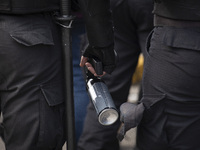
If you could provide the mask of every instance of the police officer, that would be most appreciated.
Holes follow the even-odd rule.
[[[200,82],[200,71],[198,68],[200,64],[200,44],[199,40],[200,34],[200,0],[194,0],[187,1],[183,0],[155,0],[154,7],[154,25],[155,27],[151,35],[149,36],[147,46],[147,56],[145,59],[145,63],[143,83],[143,89],[144,87],[142,102],[145,108],[142,120],[138,128],[138,133],[137,144],[140,150],[197,150],[200,148],[200,144],[199,140],[200,136],[200,90],[199,86]]]
[[[3,117],[2,130],[2,136],[7,150],[61,150],[64,142],[64,112],[63,85],[63,72],[61,55],[61,40],[60,27],[56,24],[52,13],[59,10],[59,0],[26,0],[14,1],[0,0],[0,90],[1,110]],[[102,60],[104,66],[104,71],[110,73],[114,69],[114,65],[113,36],[112,25],[109,8],[109,1],[95,0],[80,0],[79,2],[86,20],[88,36],[90,43],[89,47],[84,55],[90,57],[95,56]],[[109,59],[108,64],[106,59]],[[104,21],[101,21],[103,17]]]
[[[138,60],[139,54],[144,51],[145,46],[145,42],[148,35],[153,28],[153,14],[151,13],[153,9],[153,5],[152,0],[111,0],[111,5],[114,25],[115,41],[115,49],[118,54],[118,61],[115,69],[111,75],[106,75],[101,78],[104,80],[108,87],[114,102],[117,108],[123,103],[127,101],[128,96],[133,74],[135,70]],[[120,150],[119,143],[117,136],[117,132],[120,125],[120,121],[119,120],[114,124],[110,126],[104,126],[99,123],[96,114],[95,109],[91,102],[88,107],[83,132],[80,138],[78,145],[78,150]]]

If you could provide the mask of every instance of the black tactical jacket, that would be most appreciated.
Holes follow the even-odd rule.
[[[153,12],[154,14],[168,18],[180,20],[187,20],[196,21],[200,21],[200,0],[155,0],[154,10]]]
[[[81,8],[86,24],[87,32],[89,41],[91,46],[94,47],[106,47],[112,44],[113,42],[113,28],[111,18],[110,5],[110,1],[108,0],[72,0]],[[59,11],[60,1],[61,0],[0,0],[0,13],[5,14],[31,14],[44,12],[55,11]],[[72,6],[78,7],[73,4]]]

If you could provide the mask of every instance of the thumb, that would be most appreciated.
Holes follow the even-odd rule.
[[[83,56],[81,56],[80,65],[80,67],[84,67],[86,63],[88,60],[88,58]]]

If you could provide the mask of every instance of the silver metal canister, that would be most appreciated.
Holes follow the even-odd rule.
[[[115,106],[111,96],[109,92],[107,87],[104,82],[100,81],[102,80],[89,79],[87,83],[87,88],[89,95],[96,110],[98,117],[99,122],[103,125],[110,125],[116,122],[119,116],[118,112]]]

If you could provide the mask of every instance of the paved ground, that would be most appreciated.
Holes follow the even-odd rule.
[[[121,149],[119,150],[133,150],[135,146],[136,129],[136,128],[133,129],[129,130],[126,135],[123,141],[121,143],[120,141],[120,145]],[[139,87],[139,85],[133,85],[130,90],[130,95],[129,93],[128,101],[133,102],[133,103],[137,101],[138,97]],[[5,150],[4,144],[3,143],[1,139],[0,140],[0,150]],[[66,150],[66,146],[65,147],[64,145],[63,150]]]

